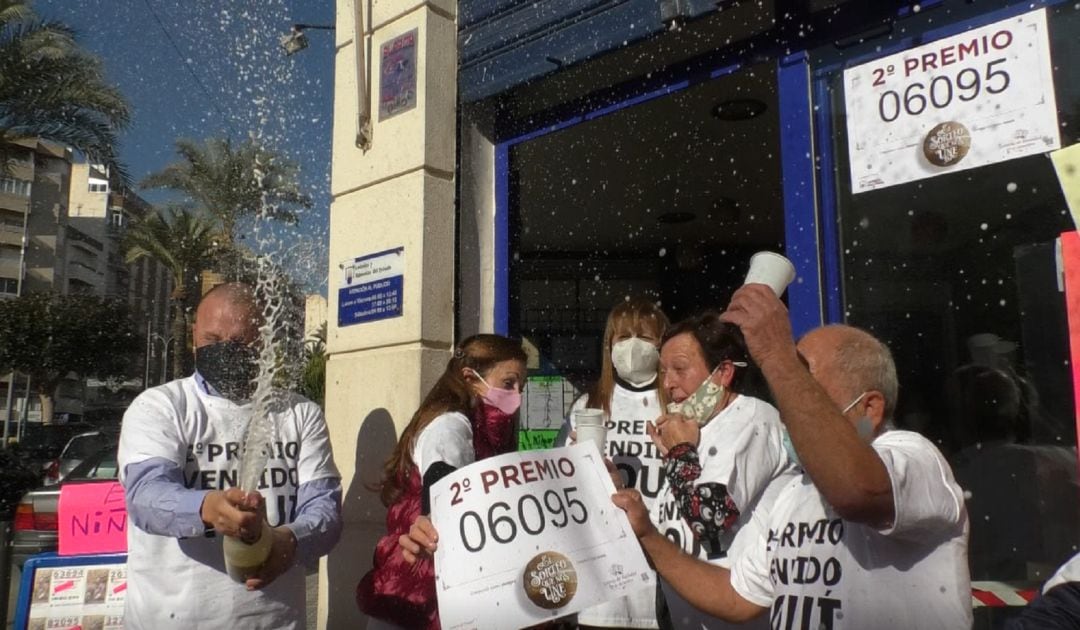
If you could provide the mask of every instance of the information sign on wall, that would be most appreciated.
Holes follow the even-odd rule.
[[[854,194],[1057,149],[1060,141],[1045,8],[923,45],[843,71],[852,190]]]
[[[380,58],[381,77],[379,103],[379,120],[381,121],[416,107],[417,99],[417,69],[416,65],[418,30],[414,29],[382,44]]]
[[[404,247],[392,249],[363,256],[347,261],[341,265],[341,275],[338,300],[338,327],[402,316],[403,310]]]
[[[635,591],[655,588],[654,578],[624,513],[610,501],[614,487],[595,444],[588,443],[546,451],[509,454],[482,460],[448,475],[432,487],[432,520],[440,535],[435,559],[437,596],[442,627],[458,629],[523,627],[541,623]]]

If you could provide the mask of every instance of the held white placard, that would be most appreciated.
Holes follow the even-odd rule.
[[[445,630],[521,628],[566,615],[638,590],[655,588],[655,580],[625,514],[611,502],[614,487],[595,444],[587,443],[563,448],[507,454],[482,460],[452,473],[431,488],[432,521],[439,534],[439,545],[435,556],[436,584],[441,624]]]
[[[1061,147],[1045,9],[1040,9],[911,49],[843,71],[852,191],[858,193],[1053,150]]]

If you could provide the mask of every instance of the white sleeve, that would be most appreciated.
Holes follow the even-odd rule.
[[[956,482],[950,468],[936,447],[921,435],[908,431],[890,431],[881,435],[872,444],[887,469],[892,485],[895,516],[892,525],[881,530],[882,535],[911,539],[919,538],[931,533],[939,535],[944,528],[962,526],[966,517],[962,492]]]
[[[719,431],[710,436],[707,445],[703,437],[698,456],[703,463],[701,474],[695,484],[714,483],[724,484],[731,498],[740,511],[744,511],[755,503],[772,480],[778,476],[782,463],[781,458],[787,459],[781,441],[779,423],[775,417],[776,411],[765,402],[752,399],[743,401],[754,414],[749,417],[740,417],[737,422],[728,422],[718,427]]]
[[[737,594],[744,599],[758,606],[769,608],[772,604],[775,595],[769,571],[768,526],[762,528],[761,532],[738,557],[730,570],[730,584]]]
[[[297,470],[300,483],[327,478],[340,478],[333,456],[324,415],[320,407],[313,402],[305,401],[297,406],[296,412],[300,414],[302,419]]]
[[[459,469],[475,461],[475,454],[472,429],[468,419],[461,413],[444,413],[437,417],[423,429],[417,438],[413,451],[413,461],[418,467],[421,478],[432,464],[440,461]]]

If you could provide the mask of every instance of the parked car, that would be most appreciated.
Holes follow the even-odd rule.
[[[73,422],[64,424],[52,424],[48,425],[33,423],[27,425],[18,446],[25,459],[36,467],[42,477],[55,460],[59,457],[64,448],[73,436],[92,431],[98,430],[99,426],[84,422]]]
[[[118,438],[116,432],[98,429],[81,433],[70,438],[58,456],[46,466],[43,483],[49,485],[57,484],[64,479],[85,459],[91,455],[105,448],[111,447],[115,448]]]
[[[15,509],[21,498],[26,492],[40,485],[41,479],[39,463],[29,461],[17,446],[4,449],[0,449],[0,521],[13,521]]]
[[[115,480],[119,477],[116,456],[116,441],[108,447],[100,450],[85,459],[77,466],[58,484],[41,487],[26,493],[16,507],[15,511],[12,541],[12,563],[20,569],[28,558],[36,554],[56,550],[58,545],[58,502],[61,488],[66,484]]]

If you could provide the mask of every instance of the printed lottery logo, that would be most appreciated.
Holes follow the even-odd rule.
[[[963,124],[956,122],[945,122],[934,127],[927,135],[923,144],[923,153],[930,163],[940,167],[951,166],[959,162],[968,154],[971,144],[970,132]]]
[[[543,609],[552,610],[566,606],[573,598],[576,593],[578,580],[576,571],[571,561],[560,553],[548,551],[535,556],[526,566],[523,577],[523,585],[527,596],[534,604]]]

